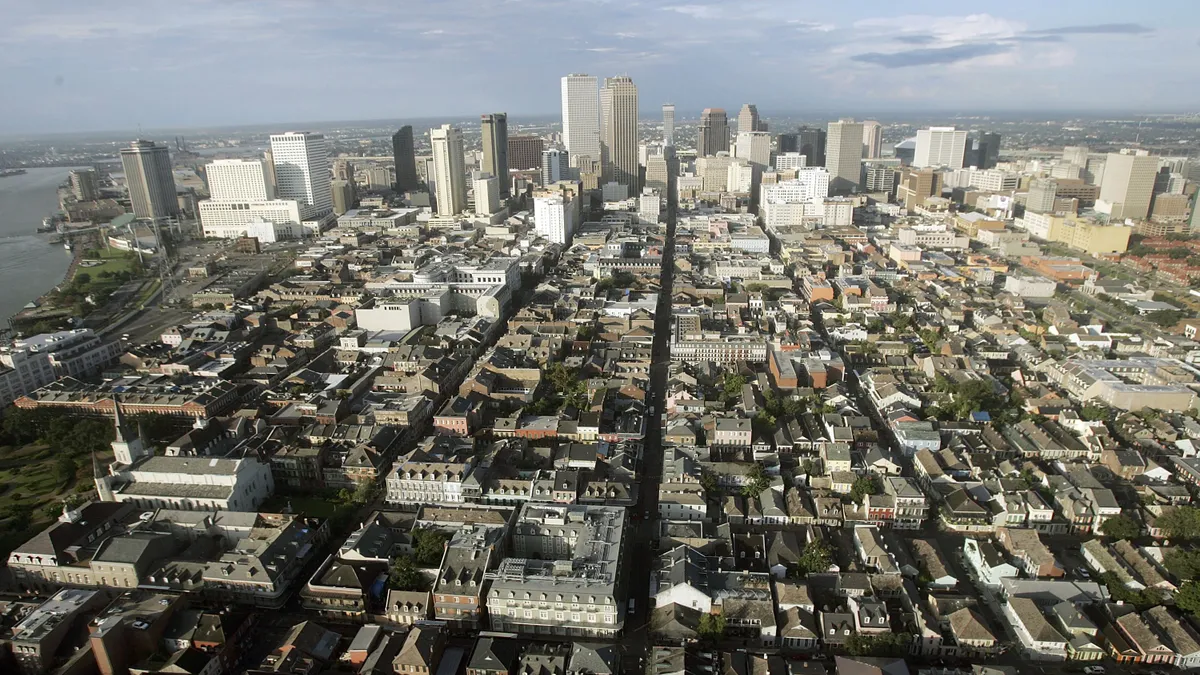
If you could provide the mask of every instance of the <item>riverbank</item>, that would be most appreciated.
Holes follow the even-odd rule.
[[[58,187],[67,177],[69,169],[65,168],[27,169],[25,174],[0,179],[0,287],[6,291],[0,295],[0,316],[7,319],[22,311],[25,306],[65,281],[74,256],[60,245],[49,244],[49,235],[36,233],[37,228],[45,217],[58,209]]]

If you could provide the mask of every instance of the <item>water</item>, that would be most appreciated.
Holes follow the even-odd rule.
[[[72,254],[61,246],[48,244],[49,235],[34,232],[43,219],[58,209],[57,188],[67,177],[69,168],[30,168],[26,174],[0,178],[0,322],[0,326],[6,326],[7,318],[18,312],[28,303],[61,283],[72,258]]]

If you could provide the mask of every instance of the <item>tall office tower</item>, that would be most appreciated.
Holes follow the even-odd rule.
[[[275,187],[271,182],[270,172],[267,167],[265,160],[221,159],[209,163],[206,167],[210,195],[214,200],[231,201],[263,201],[275,199]]]
[[[473,177],[472,181],[475,209],[475,213],[481,215],[489,215],[500,211],[500,181],[494,176],[485,172],[480,172]]]
[[[1081,167],[1087,166],[1089,155],[1089,148],[1086,146],[1064,146],[1062,156],[1062,161],[1066,163]]]
[[[333,167],[332,171],[334,180],[338,180],[353,181],[355,174],[355,165],[347,159],[338,159],[333,162]]]
[[[418,189],[420,184],[417,172],[413,131],[411,125],[405,125],[392,135],[392,140],[396,177],[396,191],[405,192]]]
[[[1053,213],[1057,188],[1057,182],[1049,178],[1035,178],[1030,183],[1026,203],[1026,211],[1036,213]]]
[[[436,189],[437,211],[438,215],[452,216],[463,212],[467,205],[466,181],[463,142],[461,130],[448,124],[430,130]]]
[[[743,105],[739,113],[737,124],[737,133],[760,131],[760,120],[756,105],[747,103]]]
[[[957,130],[953,127],[932,127],[928,129],[918,130],[913,166],[918,168],[931,167],[942,167],[954,169],[963,168],[967,141],[967,132],[963,130]]]
[[[735,156],[739,158],[743,158],[748,160],[761,171],[770,165],[771,147],[771,138],[769,133],[761,131],[746,132],[738,131],[737,138]]]
[[[1151,156],[1145,151],[1134,151],[1122,150],[1122,153],[1109,153],[1106,158],[1104,172],[1100,187],[1100,193],[1095,206],[1097,211],[1108,214],[1113,221],[1126,219],[1143,220],[1148,217],[1158,165],[1158,158]]]
[[[550,186],[534,194],[534,224],[536,232],[554,243],[569,244],[574,232],[581,207],[578,183]]]
[[[564,179],[564,172],[567,162],[563,152],[557,149],[550,149],[542,151],[541,168],[541,177],[542,185],[550,185]]]
[[[709,108],[703,110],[698,128],[697,151],[697,157],[713,156],[718,152],[729,150],[729,137],[728,120],[725,110],[718,108]]]
[[[77,201],[83,202],[96,200],[99,196],[99,192],[97,183],[96,172],[90,168],[83,170],[72,170],[69,175],[70,184],[72,193]]]
[[[783,171],[807,167],[807,158],[799,152],[782,152],[775,155],[774,166],[778,171]]]
[[[852,192],[857,189],[861,176],[862,142],[862,124],[855,122],[851,119],[847,118],[828,124],[827,167],[831,179],[831,189],[835,194]]]
[[[655,188],[665,195],[669,187],[670,179],[670,161],[666,155],[654,155],[647,158],[645,178],[645,188]]]
[[[481,126],[483,153],[482,170],[496,178],[499,184],[500,193],[501,197],[508,197],[510,193],[508,146],[507,117],[506,112],[481,115]]]
[[[895,186],[896,168],[892,166],[878,163],[865,163],[864,168],[864,174],[863,191],[869,193],[891,193]]]
[[[603,173],[606,179],[626,186],[631,196],[640,193],[640,175],[638,159],[639,136],[638,131],[638,94],[636,86],[628,76],[618,76],[605,79],[603,87],[600,91],[602,116],[602,150],[601,155],[604,159]]]
[[[594,161],[601,161],[599,106],[597,78],[584,74],[571,74],[561,79],[562,137],[569,155],[569,163],[571,167],[579,167],[581,158],[587,157]]]
[[[1000,134],[992,132],[980,133],[975,149],[975,157],[974,162],[977,167],[981,169],[990,169],[995,167],[998,163],[1001,140]]]
[[[271,148],[274,159],[276,186],[276,193],[280,199],[298,201],[306,218],[331,212],[333,207],[328,149],[325,138],[322,134],[307,132],[288,132],[270,136]]]
[[[269,148],[263,152],[263,160],[269,175],[271,185],[277,185],[273,153]],[[207,176],[205,180],[207,184]]]
[[[819,166],[823,167],[827,165],[827,134],[825,130],[804,126],[797,130],[798,144],[797,151],[806,156],[808,166]]]
[[[345,180],[336,179],[331,182],[331,190],[334,206],[333,210],[336,215],[341,215],[345,213],[356,206],[356,195],[354,187],[352,183]]]
[[[674,104],[666,104],[662,105],[663,125],[664,146],[673,146],[674,130],[675,108]]]
[[[876,121],[865,121],[863,124],[863,158],[868,159],[876,159],[882,157],[882,125]]]
[[[795,133],[784,133],[776,135],[776,149],[779,154],[791,153],[795,153],[799,154],[800,143],[799,142],[799,135]]]
[[[122,149],[120,153],[134,215],[138,218],[152,219],[173,216],[179,213],[178,201],[168,147],[140,139],[132,142],[130,147]]]
[[[542,160],[544,145],[543,139],[539,136],[533,135],[517,135],[508,137],[507,155],[509,169],[523,171],[541,169],[543,165]]]

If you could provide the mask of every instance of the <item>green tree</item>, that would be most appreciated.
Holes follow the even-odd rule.
[[[1195,614],[1200,614],[1200,583],[1194,580],[1190,580],[1183,583],[1176,594],[1174,599],[1176,607],[1182,610]]]
[[[1168,538],[1178,540],[1190,540],[1200,538],[1200,508],[1185,506],[1166,509],[1155,520],[1155,526],[1162,529]]]
[[[78,465],[75,459],[69,455],[60,455],[54,465],[54,477],[56,482],[60,484],[64,484],[71,480],[75,476],[78,469]]]
[[[752,466],[750,470],[746,475],[748,482],[741,487],[741,494],[747,498],[755,498],[770,486],[770,479],[761,465],[756,463]]]
[[[1168,571],[1178,579],[1182,581],[1195,580],[1200,578],[1200,551],[1188,551],[1173,547],[1164,557],[1164,565]]]
[[[727,622],[724,616],[706,613],[701,615],[698,623],[697,632],[698,636],[703,640],[714,641],[718,641],[723,637],[726,627]]]
[[[852,485],[850,496],[857,504],[862,504],[864,499],[868,495],[873,495],[878,494],[881,486],[874,475],[865,475],[857,479]]]
[[[1101,533],[1107,537],[1120,540],[1128,540],[1133,539],[1139,536],[1141,532],[1141,528],[1138,523],[1128,516],[1121,514],[1105,520],[1100,527]]]
[[[415,564],[411,556],[401,555],[394,562],[389,572],[389,584],[392,589],[403,591],[421,591],[428,590],[428,581]]]
[[[832,552],[829,546],[823,540],[815,539],[805,545],[798,560],[795,571],[800,577],[827,571],[832,564]]]
[[[373,502],[380,492],[380,487],[377,482],[367,479],[357,481],[355,490],[352,496],[353,503],[364,505]]]
[[[1163,309],[1149,313],[1146,317],[1149,321],[1163,328],[1168,328],[1177,324],[1184,315],[1180,310],[1172,309]]]
[[[702,472],[700,479],[700,484],[707,495],[712,496],[720,493],[721,489],[717,477],[713,472],[706,470]]]
[[[1111,417],[1111,409],[1103,405],[1087,404],[1082,407],[1080,412],[1082,419],[1089,421],[1108,421]]]
[[[721,399],[727,403],[738,400],[741,396],[743,387],[748,382],[743,375],[735,373],[727,373],[723,379]]]
[[[445,545],[450,540],[450,535],[440,530],[429,528],[412,530],[413,545],[416,563],[426,567],[435,567],[440,565],[443,556]]]
[[[907,633],[883,633],[878,635],[856,634],[849,637],[846,643],[846,650],[851,656],[884,657],[902,657],[906,655],[913,636]]]

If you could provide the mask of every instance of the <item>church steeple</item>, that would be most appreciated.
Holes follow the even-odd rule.
[[[129,466],[152,454],[145,446],[141,434],[135,431],[131,432],[125,425],[119,401],[116,397],[113,397],[114,411],[115,438],[112,444],[116,464],[123,466]]]

